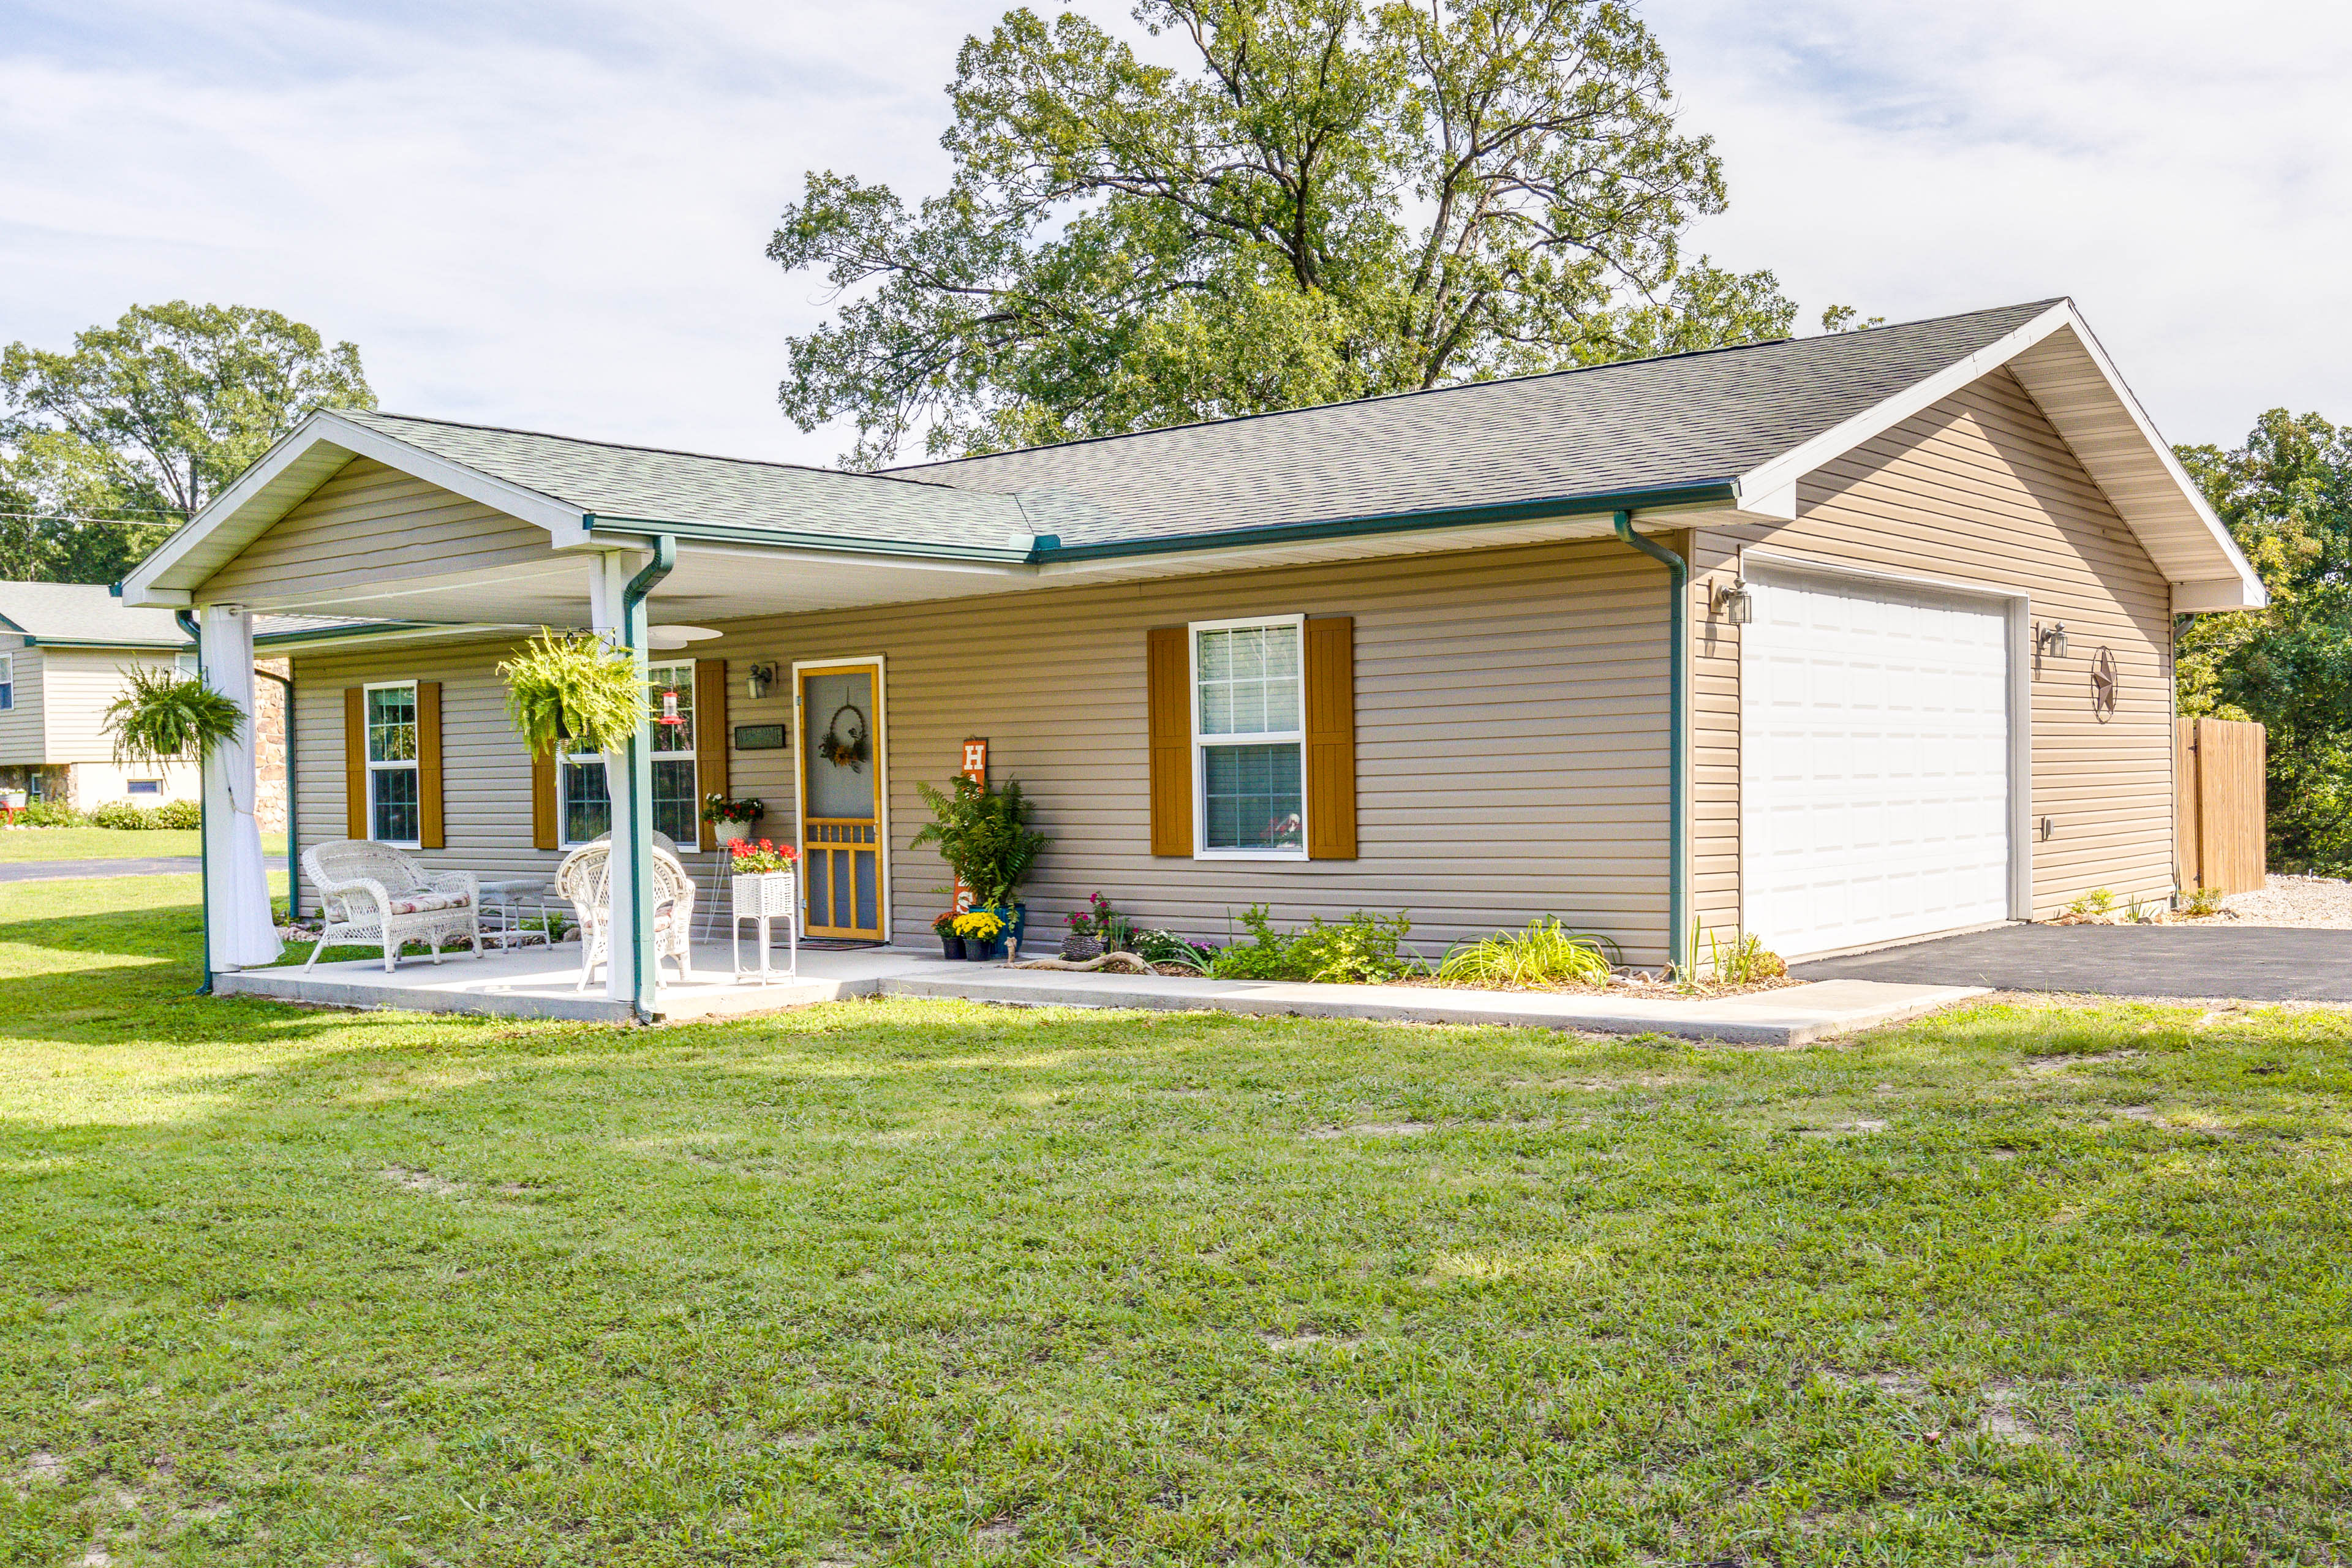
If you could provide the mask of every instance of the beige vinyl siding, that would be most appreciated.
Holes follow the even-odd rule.
[[[37,765],[48,761],[44,720],[43,654],[39,649],[26,646],[23,637],[0,634],[0,654],[8,655],[12,662],[15,690],[12,708],[0,711],[0,765]]]
[[[1026,890],[1033,932],[1054,941],[1064,915],[1097,890],[1144,921],[1223,941],[1231,913],[1265,900],[1281,921],[1407,908],[1424,948],[1550,912],[1620,941],[1633,963],[1662,962],[1665,902],[1665,577],[1662,568],[1612,541],[1257,572],[714,625],[725,637],[693,647],[696,658],[728,659],[731,726],[789,722],[792,663],[883,656],[894,936],[924,942],[948,879],[934,852],[907,847],[926,814],[915,784],[951,777],[966,737],[987,737],[994,778],[1021,780],[1053,842]],[[1354,616],[1360,858],[1350,860],[1243,862],[1156,858],[1149,854],[1145,631],[1190,621],[1290,613]],[[370,679],[442,680],[448,849],[425,858],[490,874],[551,869],[559,856],[530,849],[529,763],[503,716],[492,668],[503,647],[303,655],[298,662],[304,842],[343,836],[341,690]],[[768,803],[761,832],[782,840],[793,833],[793,752],[731,752],[728,789]],[[764,700],[743,695],[751,664],[773,664],[778,681]]]
[[[198,592],[199,602],[252,597],[289,604],[306,592],[546,561],[552,553],[545,530],[365,458],[355,458],[205,583]]]
[[[171,671],[176,667],[171,652],[150,649],[89,649],[47,646],[38,650],[42,664],[42,710],[47,761],[54,763],[109,763],[113,755],[113,742],[105,723],[105,710],[125,689],[124,671],[135,668]]]
[[[1795,522],[1702,532],[1694,546],[1697,908],[1709,925],[1730,929],[1738,924],[1739,700],[1738,629],[1714,619],[1707,600],[1716,584],[1727,582],[1742,543],[1814,560],[2029,593],[2031,620],[2065,622],[2071,651],[2063,660],[2046,661],[2032,681],[2032,816],[2056,818],[2055,837],[2032,845],[2032,914],[2045,919],[2092,888],[2154,898],[2172,891],[2172,676],[2168,585],[2022,386],[2005,369],[1987,376],[1802,480]],[[2091,706],[2091,661],[2101,646],[2111,649],[2122,677],[2121,700],[2111,721],[2100,723]]]

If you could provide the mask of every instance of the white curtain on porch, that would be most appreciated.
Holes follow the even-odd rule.
[[[204,765],[210,880],[208,915],[213,964],[252,968],[275,962],[283,951],[275,924],[256,811],[258,790],[255,745],[255,682],[251,617],[235,606],[210,605],[202,613],[202,661],[208,684],[236,703],[246,717],[236,737],[215,748]],[[217,820],[226,805],[226,823]]]

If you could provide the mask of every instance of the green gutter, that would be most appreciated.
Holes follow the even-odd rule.
[[[651,890],[646,874],[653,852],[649,810],[651,789],[650,707],[641,702],[636,725],[626,750],[625,773],[631,838],[629,890],[632,905],[631,1000],[639,1020],[653,1021],[653,993],[658,984],[658,952],[655,939]],[[635,668],[641,693],[649,681],[647,598],[654,587],[673,571],[677,559],[677,537],[666,533],[655,539],[654,558],[625,585],[622,597],[622,633]],[[608,964],[618,959],[608,945]]]
[[[1038,553],[1033,550],[861,538],[856,536],[797,532],[750,525],[614,517],[585,512],[583,526],[590,532],[653,533],[669,538],[769,546],[793,546],[837,552],[931,559],[983,561],[1014,564],[1031,563]]]
[[[1552,497],[1522,501],[1370,515],[1204,533],[1066,546],[1054,543],[1031,552],[1031,560],[1042,562],[1076,561],[1399,532],[1475,524],[1615,513],[1639,509],[1736,503],[1738,491],[1735,482],[1727,479],[1687,486]]]
[[[257,635],[254,640],[257,647],[310,642],[352,637],[385,635],[392,632],[445,626],[464,627],[473,623],[438,623],[403,621],[378,621],[351,626]]]
[[[1686,975],[1694,960],[1695,933],[1690,926],[1689,850],[1691,746],[1688,692],[1688,565],[1684,558],[1634,531],[1630,510],[1618,510],[1612,519],[1618,539],[1666,566],[1670,580],[1669,739],[1669,963]]]
[[[202,980],[196,994],[210,994],[214,989],[209,942],[209,872],[208,793],[203,776],[204,763],[199,758],[200,850],[200,914]],[[180,609],[173,614],[196,650],[200,681],[203,668],[202,629],[191,610]]]

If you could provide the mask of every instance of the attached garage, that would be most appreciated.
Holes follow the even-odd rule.
[[[2014,736],[2016,631],[2009,601],[1873,579],[1801,574],[1751,566],[1754,619],[1742,637],[1743,868],[1750,929],[1780,953],[1801,956],[2001,921],[2016,914],[2012,804],[2021,793]]]

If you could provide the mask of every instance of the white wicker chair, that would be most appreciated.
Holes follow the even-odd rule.
[[[611,846],[608,837],[574,849],[560,866],[554,883],[557,895],[571,902],[581,931],[583,963],[576,990],[585,990],[597,963],[608,962]],[[665,955],[676,961],[682,980],[690,977],[691,914],[697,889],[676,854],[656,843],[652,855],[656,963]]]
[[[381,842],[340,840],[315,845],[301,854],[304,874],[319,895],[324,930],[303,970],[309,971],[328,945],[382,944],[385,972],[394,971],[402,946],[412,940],[426,942],[437,965],[445,942],[470,939],[476,958],[483,956],[479,921],[479,896],[477,877],[469,871],[427,872],[404,851]]]

